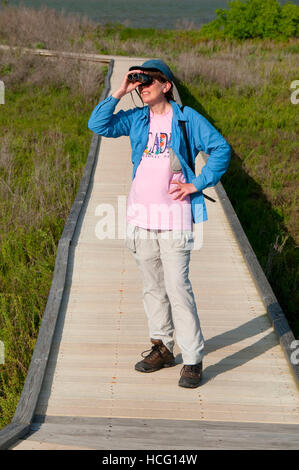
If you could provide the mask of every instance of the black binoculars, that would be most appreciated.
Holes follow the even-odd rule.
[[[149,75],[142,73],[132,73],[128,75],[128,80],[132,82],[141,82],[142,85],[149,85],[153,82],[153,78]]]

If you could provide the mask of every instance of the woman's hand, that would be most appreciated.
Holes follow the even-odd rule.
[[[138,73],[142,73],[142,71],[140,70],[135,70],[133,71],[129,71],[125,76],[122,83],[121,83],[120,87],[117,91],[112,94],[112,96],[120,100],[123,96],[137,88],[142,83],[140,82],[133,82],[129,81],[128,76],[128,75],[136,72]]]
[[[177,194],[172,198],[174,199],[178,199],[181,201],[187,196],[190,194],[198,191],[196,187],[191,183],[183,183],[179,181],[172,180],[169,184],[175,184],[178,186],[177,187],[170,189],[168,193],[170,194],[175,192],[177,190]]]

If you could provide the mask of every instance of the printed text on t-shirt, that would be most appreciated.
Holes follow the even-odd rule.
[[[146,157],[150,157],[154,158],[158,157],[163,154],[163,157],[169,157],[169,146],[171,138],[171,133],[168,135],[167,133],[163,132],[153,134],[152,132],[149,132],[149,136],[147,145],[144,151],[144,156]]]

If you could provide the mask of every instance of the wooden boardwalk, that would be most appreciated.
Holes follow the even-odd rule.
[[[77,226],[68,269],[66,288],[49,359],[30,434],[13,445],[13,449],[200,449],[206,448],[237,449],[280,448],[299,449],[299,403],[298,390],[281,347],[266,312],[265,307],[216,192],[213,187],[205,192],[217,200],[217,204],[208,203],[208,221],[203,224],[203,244],[201,249],[191,251],[190,278],[195,295],[206,345],[202,386],[196,389],[185,389],[177,386],[182,366],[180,351],[175,349],[177,366],[150,374],[136,373],[134,366],[143,350],[150,349],[147,323],[141,299],[141,278],[134,259],[125,247],[123,238],[99,240],[97,233],[104,203],[112,205],[115,211],[116,237],[120,236],[117,216],[123,221],[124,201],[130,190],[132,170],[129,139],[125,137],[117,139],[102,138],[98,161],[85,210]],[[111,82],[111,92],[115,90],[130,65],[143,63],[135,59],[123,58],[115,61]],[[127,109],[134,106],[129,95],[122,99],[117,108]],[[197,169],[203,164],[198,156]]]

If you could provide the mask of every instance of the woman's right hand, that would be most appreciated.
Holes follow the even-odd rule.
[[[133,82],[129,81],[128,76],[129,74],[137,72],[142,73],[142,71],[140,70],[134,70],[133,72],[131,71],[127,72],[127,73],[124,78],[122,83],[121,83],[120,87],[117,91],[112,94],[112,96],[120,100],[123,96],[137,88],[142,83],[140,82]]]

